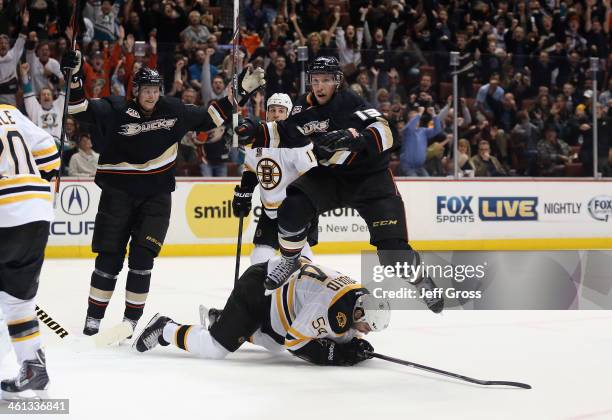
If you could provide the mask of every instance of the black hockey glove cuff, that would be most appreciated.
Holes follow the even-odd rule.
[[[311,340],[308,344],[297,350],[291,352],[296,356],[311,363],[319,365],[346,366],[351,366],[372,357],[368,352],[373,352],[374,350],[370,343],[365,340],[353,338],[351,342],[343,344],[337,343],[328,339],[319,339]]]
[[[258,183],[258,181],[257,177],[255,173],[247,170],[246,169],[243,173],[241,180],[241,186],[240,184],[241,189],[248,191],[253,192]]]
[[[70,70],[72,70],[72,78],[71,82],[76,83],[82,78],[82,74],[81,70],[82,66],[82,59],[81,52],[77,50],[75,51],[70,50],[63,55],[61,59],[61,68],[67,75]]]

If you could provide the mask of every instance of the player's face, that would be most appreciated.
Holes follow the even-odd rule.
[[[270,105],[267,110],[266,119],[268,122],[279,121],[284,120],[288,118],[287,108],[283,106],[275,105]]]
[[[371,327],[365,322],[356,322],[353,324],[353,328],[358,331],[364,334],[368,334],[371,330],[372,331]]]
[[[144,86],[139,89],[138,97],[138,101],[143,110],[148,111],[152,111],[160,97],[160,88],[157,86]]]
[[[336,82],[334,76],[330,74],[313,74],[310,81],[313,94],[315,95],[319,104],[323,105],[329,101],[332,97],[336,89]]]

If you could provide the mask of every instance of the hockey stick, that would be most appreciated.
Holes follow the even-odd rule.
[[[61,174],[63,167],[62,162],[65,137],[65,123],[67,118],[69,101],[71,89],[71,82],[74,70],[70,69],[66,72],[65,89],[65,93],[60,136],[60,151],[59,149],[60,167],[56,178],[53,202],[53,207],[56,208],[57,204],[57,198],[59,193],[61,181]],[[69,26],[72,28],[71,50],[76,52],[76,41],[78,36],[80,16],[81,6],[82,0],[76,0]]]
[[[237,148],[238,146],[238,137],[235,130],[238,125],[238,107],[239,105],[237,100],[238,90],[238,77],[237,68],[238,46],[240,33],[239,18],[239,1],[235,0],[233,2],[233,19],[234,25],[232,37],[232,55],[231,66],[233,98],[232,105],[233,105],[232,124],[233,135],[232,140],[232,147]]]
[[[243,223],[244,217],[241,216],[239,220],[238,236],[237,241],[236,262],[235,266],[235,270],[234,287],[237,284],[239,276],[239,271],[241,252],[242,237],[243,227]]]
[[[468,382],[480,385],[498,385],[516,387],[526,389],[531,389],[532,387],[528,384],[518,382],[506,381],[495,381],[481,380],[450,372],[439,369],[392,357],[372,352],[365,352],[372,357],[414,368],[419,369],[438,374],[447,376]]]

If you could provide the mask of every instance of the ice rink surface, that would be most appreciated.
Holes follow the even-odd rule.
[[[22,416],[18,418],[99,419],[309,419],[612,419],[612,311],[449,311],[439,315],[424,311],[394,311],[389,329],[368,336],[377,352],[483,379],[520,381],[532,384],[533,390],[478,386],[374,359],[354,367],[319,367],[310,365],[288,354],[274,356],[248,343],[226,360],[218,361],[201,360],[172,346],[158,348],[141,355],[125,345],[96,350],[87,348],[81,337],[93,260],[46,260],[37,303],[71,333],[77,342],[71,344],[58,338],[41,324],[46,349],[52,397],[70,399],[70,416]],[[156,261],[149,298],[138,331],[154,313],[160,312],[181,323],[198,323],[198,304],[222,307],[233,283],[234,258],[229,257],[161,258]],[[359,278],[359,255],[327,255],[318,257],[317,262]],[[124,269],[102,327],[108,327],[120,322],[123,314],[125,275]],[[12,353],[5,358],[1,371],[2,378],[16,371]],[[249,259],[243,258],[241,268],[246,269]]]

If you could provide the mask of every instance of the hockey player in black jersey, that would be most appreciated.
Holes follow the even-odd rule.
[[[289,119],[277,122],[272,129],[265,125],[257,125],[247,120],[236,130],[241,135],[261,139],[279,137],[280,147],[299,147],[308,136],[312,139],[319,164],[297,180],[287,188],[287,196],[278,210],[279,242],[283,260],[266,278],[266,289],[273,290],[284,284],[298,266],[298,258],[305,243],[309,223],[318,214],[341,207],[355,208],[368,225],[371,245],[376,246],[381,264],[394,266],[397,262],[420,265],[420,256],[408,244],[404,205],[388,166],[390,152],[394,142],[388,123],[382,114],[349,90],[340,89],[343,77],[338,61],[333,57],[318,57],[309,68],[308,75],[311,91],[297,100]],[[432,311],[438,313],[443,309],[444,302],[441,298],[426,298],[425,302]],[[423,277],[412,284],[418,288],[433,289],[435,285],[430,277]]]
[[[89,100],[84,97],[79,52],[70,52],[64,57],[63,66],[74,70],[68,111],[81,122],[92,127],[94,148],[100,153],[95,182],[102,190],[91,246],[97,256],[92,276],[84,334],[89,335],[96,334],[115,287],[117,277],[123,266],[126,249],[129,240],[129,252],[124,319],[134,326],[142,315],[149,288],[154,259],[159,254],[168,228],[171,208],[171,193],[175,188],[175,165],[179,141],[189,131],[206,131],[222,125],[231,116],[232,106],[228,97],[213,102],[207,107],[186,105],[176,98],[163,96],[163,79],[157,71],[144,67],[134,75],[134,99],[129,101],[122,97],[114,96]],[[241,78],[237,95],[249,95],[265,83],[262,69],[248,69]]]

